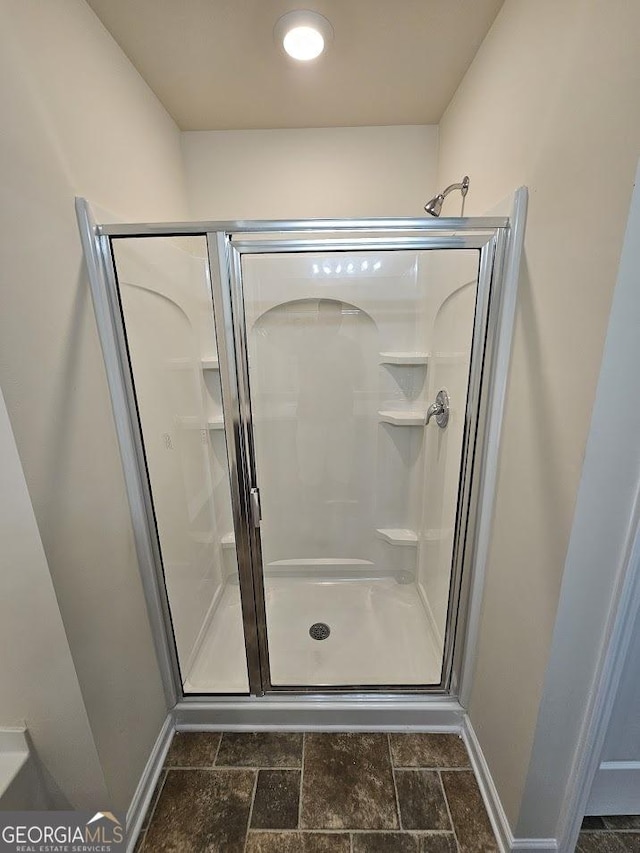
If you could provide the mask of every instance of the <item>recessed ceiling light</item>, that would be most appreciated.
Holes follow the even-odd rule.
[[[318,13],[304,10],[299,10],[286,13],[277,22],[274,29],[274,37],[288,55],[297,60],[305,62],[317,58],[325,49],[327,45],[333,38],[333,29],[329,21]]]

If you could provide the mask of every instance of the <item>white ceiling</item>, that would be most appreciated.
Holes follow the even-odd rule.
[[[437,124],[504,0],[302,0],[297,5],[294,0],[86,0],[181,128],[191,130],[420,124]],[[315,9],[330,20],[335,30],[335,40],[323,56],[305,66],[281,54],[273,39],[273,25],[282,14],[294,8]]]

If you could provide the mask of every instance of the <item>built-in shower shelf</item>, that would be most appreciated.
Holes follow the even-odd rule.
[[[224,421],[222,415],[212,417],[207,419],[207,426],[209,430],[224,430]]]
[[[422,410],[383,410],[378,412],[379,422],[386,423],[397,426],[415,426],[424,427],[426,419],[426,412]]]
[[[379,538],[393,545],[417,547],[418,537],[416,532],[412,530],[404,528],[382,528],[375,531]]]
[[[235,548],[235,535],[233,531],[222,536],[221,540],[221,544],[223,549],[228,549]]]
[[[404,366],[413,366],[426,365],[429,360],[430,354],[426,352],[393,351],[379,352],[380,364],[386,364]]]
[[[203,370],[219,370],[219,361],[217,356],[202,358],[201,365]]]

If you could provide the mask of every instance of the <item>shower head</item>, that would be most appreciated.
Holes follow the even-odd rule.
[[[439,194],[433,198],[425,205],[424,210],[431,215],[435,217],[439,217],[441,212],[443,202],[445,197],[444,194]]]
[[[463,211],[464,209],[464,199],[468,191],[469,185],[469,177],[465,176],[461,183],[450,184],[445,190],[428,201],[424,208],[425,212],[435,217],[440,217],[442,207],[444,200],[449,193],[455,190],[460,190],[463,200]]]

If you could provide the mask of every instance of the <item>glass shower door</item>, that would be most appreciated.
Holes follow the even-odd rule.
[[[206,240],[203,236],[163,237],[116,238],[112,242],[117,294],[134,392],[171,626],[173,633],[184,694],[250,692],[236,552],[219,357],[214,322]]]
[[[442,684],[446,641],[453,619],[453,560],[456,544],[461,462],[467,424],[467,400],[480,256],[477,249],[369,250],[243,254],[241,272],[256,472],[261,502],[262,583],[264,590],[270,685],[275,688],[407,688]],[[439,391],[445,403],[426,420]]]

